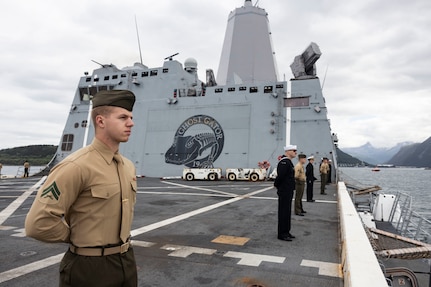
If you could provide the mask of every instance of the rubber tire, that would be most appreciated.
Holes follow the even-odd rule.
[[[194,180],[194,175],[191,173],[187,173],[185,177],[187,181],[191,181]]]
[[[231,181],[235,181],[236,179],[236,175],[233,173],[229,173],[228,176],[228,180]]]
[[[215,181],[217,179],[217,175],[214,173],[210,173],[208,176],[208,180],[213,181]]]
[[[259,178],[258,174],[254,173],[253,172],[250,176],[250,180],[253,182],[255,182],[259,180]]]

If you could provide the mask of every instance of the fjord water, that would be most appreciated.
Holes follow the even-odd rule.
[[[431,219],[431,170],[427,170],[422,168],[380,168],[380,171],[374,171],[370,168],[362,167],[341,167],[340,170],[341,173],[340,178],[344,181],[354,185],[358,183],[365,186],[372,186],[377,185],[381,187],[384,193],[395,193],[400,192],[411,195],[413,199],[412,207],[415,211],[423,215],[426,219]]]

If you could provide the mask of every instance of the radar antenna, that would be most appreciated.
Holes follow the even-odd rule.
[[[169,56],[163,59],[166,60],[172,61],[174,56],[176,56],[180,53],[176,53],[174,54]]]
[[[302,54],[295,57],[293,62],[290,66],[295,78],[297,79],[312,78],[316,78],[317,76],[315,62],[320,58],[321,54],[320,50],[317,44],[312,42]]]
[[[137,21],[136,14],[135,16],[135,22],[137,37],[139,51],[140,57],[140,63],[143,64],[142,55],[140,40],[139,35]]]

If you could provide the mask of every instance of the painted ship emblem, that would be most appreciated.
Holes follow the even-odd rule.
[[[222,152],[224,141],[224,133],[222,128],[218,122],[212,117],[205,115],[195,115],[185,120],[179,127],[176,132],[172,146],[168,150],[165,154],[165,162],[171,164],[180,165],[184,165],[191,168],[210,168],[214,167],[214,163]]]

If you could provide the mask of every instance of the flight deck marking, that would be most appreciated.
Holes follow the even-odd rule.
[[[136,236],[159,228],[194,216],[217,208],[243,199],[268,190],[274,188],[270,186],[241,196],[236,195],[236,197],[226,200],[216,204],[211,205],[189,212],[148,225],[131,231],[131,236]],[[63,256],[63,253],[53,256],[7,271],[0,273],[0,283],[7,281],[44,268],[55,264],[59,262]],[[43,177],[38,183],[45,179],[47,177]]]
[[[0,225],[0,231],[4,231],[16,229],[18,227],[10,226],[4,226]]]
[[[47,176],[44,176],[35,184],[29,189],[26,191],[14,201],[10,204],[10,205],[0,212],[0,225],[1,225],[7,220],[9,216],[15,212],[21,205],[34,191],[38,189],[40,185],[44,182]]]
[[[219,191],[211,189],[199,187],[186,185],[172,182],[162,181],[164,183],[185,188],[195,189],[204,191],[208,191],[221,194],[228,195],[234,197],[238,196],[239,195],[231,193],[220,191]]]
[[[162,247],[161,248],[161,249],[170,251],[174,251],[170,253],[169,252],[168,256],[179,257],[185,258],[192,254],[197,254],[210,255],[214,254],[217,250],[213,249],[194,247],[188,246],[175,245],[169,244]]]
[[[0,283],[2,283],[21,276],[41,269],[58,263],[60,261],[64,254],[62,252],[61,254],[55,255],[35,262],[18,267],[4,272],[0,273]]]
[[[221,235],[219,236],[211,241],[211,242],[215,243],[228,244],[234,245],[238,245],[242,246],[250,240],[250,238],[233,236],[223,235]]]
[[[223,255],[226,257],[237,258],[241,259],[237,262],[238,265],[242,265],[258,267],[263,261],[277,263],[282,263],[284,262],[286,258],[284,257],[265,255],[256,254],[239,252],[229,251]]]
[[[24,237],[26,236],[25,229],[23,228],[19,228],[21,229],[15,229],[14,231],[15,233],[10,236],[19,237]]]
[[[151,231],[170,224],[183,220],[202,213],[212,210],[217,208],[249,197],[256,194],[261,193],[268,190],[274,188],[271,186],[264,188],[244,195],[235,197],[218,203],[201,208],[173,217],[151,224],[131,231],[131,236],[135,236]]]
[[[233,197],[229,195],[215,194],[211,194],[197,193],[193,193],[175,192],[158,192],[152,191],[154,192],[146,191],[139,191],[136,193],[141,194],[148,194],[167,195],[176,195],[195,196],[214,197],[219,197],[230,198]]]
[[[339,264],[327,262],[318,261],[308,260],[303,259],[300,265],[303,266],[310,267],[314,267],[319,269],[318,274],[320,275],[334,277],[343,278],[343,274],[341,269],[341,265]]]
[[[131,242],[132,246],[147,247],[151,247],[155,245],[156,243],[144,241],[135,240],[131,240]]]

